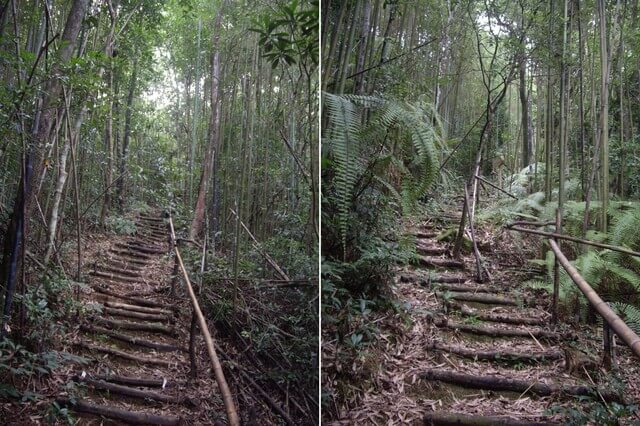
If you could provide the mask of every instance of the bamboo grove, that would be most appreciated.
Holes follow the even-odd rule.
[[[317,273],[318,205],[318,7],[314,2],[218,1],[105,0],[33,1],[8,0],[0,2],[0,240],[3,246],[0,273],[3,305],[2,334],[35,353],[57,346],[55,335],[38,331],[42,320],[70,327],[64,320],[69,305],[82,290],[86,276],[82,269],[86,249],[103,235],[135,233],[129,212],[154,208],[173,212],[180,240],[192,242],[186,249],[188,267],[197,272],[204,294],[214,294],[219,286],[236,289],[211,296],[204,312],[210,319],[221,304],[238,310],[226,318],[231,324],[249,308],[239,302],[251,293],[257,304],[244,326],[271,330],[264,314],[273,312],[272,303],[290,303],[278,318],[298,324],[293,334],[317,331],[317,313],[309,304],[314,292],[296,287],[274,291],[259,290],[253,285],[273,278],[269,264],[279,265],[286,278],[312,287]],[[297,386],[306,387],[307,405],[318,379],[303,372],[317,356],[317,339],[300,336],[279,354],[285,358],[300,351],[308,357],[284,361],[290,369],[301,368]],[[269,352],[267,341],[280,346],[281,334],[270,340],[264,334],[260,350]],[[32,305],[42,299],[51,318],[45,318]],[[207,263],[200,265],[199,250],[203,243],[208,251]],[[300,416],[318,416],[308,405]]]
[[[323,338],[331,343],[329,365],[322,382],[326,384],[328,419],[340,414],[341,405],[358,402],[357,386],[348,387],[369,374],[366,363],[348,373],[335,366],[373,357],[364,348],[374,347],[380,330],[371,312],[387,312],[395,301],[390,294],[394,265],[415,263],[415,250],[398,217],[411,221],[429,220],[441,205],[464,199],[463,186],[482,202],[470,214],[483,224],[500,225],[517,218],[555,223],[556,209],[560,210],[561,229],[569,235],[636,249],[640,241],[632,228],[639,223],[637,204],[640,188],[637,181],[639,68],[638,1],[502,1],[446,0],[440,1],[326,0],[322,2],[322,82],[323,266]],[[634,327],[638,327],[638,271],[634,259],[572,246],[579,270]],[[577,294],[568,276],[562,275],[561,298],[567,309],[583,319],[589,304]],[[553,275],[554,255],[547,246],[541,248],[543,259],[530,261],[547,267],[551,276],[538,279],[531,285],[548,289]],[[414,117],[410,120],[397,120],[392,112],[378,110],[383,103]],[[457,236],[451,247],[456,258],[464,242],[463,233],[453,229],[450,233]],[[432,162],[416,160],[429,151],[434,153]],[[467,203],[462,211],[463,231]],[[430,174],[429,186],[421,185]],[[421,186],[420,195],[410,191]]]

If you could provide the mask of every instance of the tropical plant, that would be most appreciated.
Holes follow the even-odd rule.
[[[437,175],[438,160],[436,151],[441,145],[435,113],[423,104],[404,103],[367,96],[345,96],[323,93],[328,123],[323,144],[325,151],[325,164],[335,175],[329,186],[333,188],[337,210],[337,219],[344,256],[346,251],[349,222],[349,214],[358,198],[368,186],[377,184],[390,193],[400,202],[403,209],[410,209],[419,198],[425,194]]]

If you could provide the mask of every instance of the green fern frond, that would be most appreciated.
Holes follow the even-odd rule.
[[[331,124],[329,128],[328,144],[336,162],[336,176],[334,182],[338,204],[338,223],[344,252],[346,252],[346,239],[348,224],[348,217],[351,204],[352,192],[362,169],[359,150],[360,146],[360,117],[354,104],[343,97],[325,93],[325,106],[328,113],[328,119]]]
[[[615,302],[610,304],[612,309],[616,312],[627,325],[638,334],[640,334],[640,308],[626,303],[620,302]]]

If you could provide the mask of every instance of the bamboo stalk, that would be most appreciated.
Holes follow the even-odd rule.
[[[559,239],[570,241],[578,243],[597,247],[607,249],[634,256],[640,257],[640,253],[629,249],[602,243],[592,241],[553,232],[549,232],[523,228],[515,226],[507,227],[507,229],[520,232],[534,234]]]
[[[211,358],[214,375],[221,392],[230,426],[239,426],[240,422],[237,412],[236,407],[215,349],[212,337],[210,333],[196,297],[187,272],[176,243],[176,237],[171,215],[169,213],[169,222],[172,242],[184,279],[185,284],[201,329],[206,345],[209,356]]]
[[[640,358],[640,337],[627,325],[622,320],[594,290],[590,286],[578,272],[562,252],[555,241],[549,240],[551,247],[554,252],[557,259],[591,304],[621,339],[627,344],[634,354]]]

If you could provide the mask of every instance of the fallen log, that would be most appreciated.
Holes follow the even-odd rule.
[[[443,412],[433,412],[425,415],[423,423],[426,426],[549,426],[558,424],[551,422],[525,421],[503,416],[490,416],[468,415],[459,413]]]
[[[487,326],[472,325],[440,322],[436,322],[435,325],[439,327],[447,328],[471,334],[488,336],[493,337],[516,337],[531,338],[532,336],[536,338],[543,338],[551,340],[556,340],[566,336],[561,335],[563,334],[537,329],[532,330],[526,329],[506,329]]]
[[[564,355],[561,351],[529,352],[525,353],[509,351],[476,351],[454,346],[447,346],[433,341],[427,348],[438,351],[450,353],[461,357],[481,361],[494,361],[520,363],[538,363],[563,359]]]
[[[159,415],[148,413],[130,411],[111,406],[99,405],[86,402],[82,400],[78,400],[72,401],[68,399],[57,399],[56,404],[61,407],[71,408],[75,412],[95,415],[117,420],[130,424],[147,425],[177,426],[183,423],[181,417],[175,416]]]
[[[144,313],[126,310],[115,308],[108,307],[104,307],[103,312],[110,315],[119,316],[138,319],[145,320],[163,322],[170,322],[175,321],[175,319],[164,315],[158,314]]]
[[[472,302],[488,304],[504,305],[517,306],[521,304],[517,301],[519,300],[493,294],[479,294],[463,292],[453,292],[446,295],[443,293],[436,293],[438,297],[445,300],[450,299],[452,300]]]
[[[175,315],[175,311],[165,310],[166,309],[139,306],[122,303],[117,302],[105,301],[103,304],[108,307],[120,309],[140,312],[144,313],[159,314],[171,315]]]
[[[420,374],[420,378],[431,381],[439,381],[467,388],[491,390],[496,391],[508,391],[522,394],[526,392],[532,394],[540,396],[550,396],[555,394],[577,396],[587,396],[599,399],[599,394],[608,402],[614,402],[623,403],[625,402],[622,396],[610,390],[581,385],[569,385],[547,384],[536,382],[530,382],[493,375],[481,376],[460,373],[453,371],[429,369]]]
[[[89,271],[89,275],[109,280],[114,281],[118,281],[130,283],[139,283],[143,282],[138,279],[132,277],[119,275],[117,274],[99,271]]]
[[[179,397],[164,394],[150,390],[143,390],[123,385],[107,382],[103,380],[97,380],[80,376],[74,376],[73,381],[84,382],[95,389],[126,396],[140,399],[157,401],[165,403],[187,405],[193,407],[198,405],[194,399],[185,396]]]
[[[126,352],[109,347],[105,347],[82,342],[76,342],[75,345],[89,351],[105,353],[111,355],[136,362],[145,364],[160,365],[166,367],[170,367],[178,363],[165,360],[137,355],[132,355]]]
[[[456,268],[464,269],[464,263],[461,261],[453,259],[448,259],[427,257],[423,257],[419,256],[419,260],[421,265],[431,267]]]
[[[521,317],[514,317],[504,314],[500,314],[485,312],[478,310],[474,310],[463,304],[461,304],[450,302],[449,307],[459,310],[459,313],[464,316],[473,317],[483,321],[495,322],[512,324],[523,325],[528,325],[543,326],[547,324],[548,320],[539,318]]]
[[[154,342],[143,339],[122,333],[116,331],[90,325],[81,325],[80,329],[85,332],[105,335],[117,340],[134,345],[157,350],[161,352],[183,351],[185,350],[174,345]]]
[[[107,295],[125,300],[130,301],[142,306],[160,308],[168,310],[176,310],[180,308],[174,305],[167,305],[162,303],[149,300],[143,298],[139,298],[132,296],[122,294],[112,291],[101,286],[94,286],[93,289],[98,292]]]
[[[166,326],[166,325],[158,323],[146,323],[123,321],[111,319],[107,319],[102,317],[95,317],[94,321],[98,324],[114,329],[139,331],[154,332],[162,333],[171,336],[175,336],[177,333],[175,328]]]

